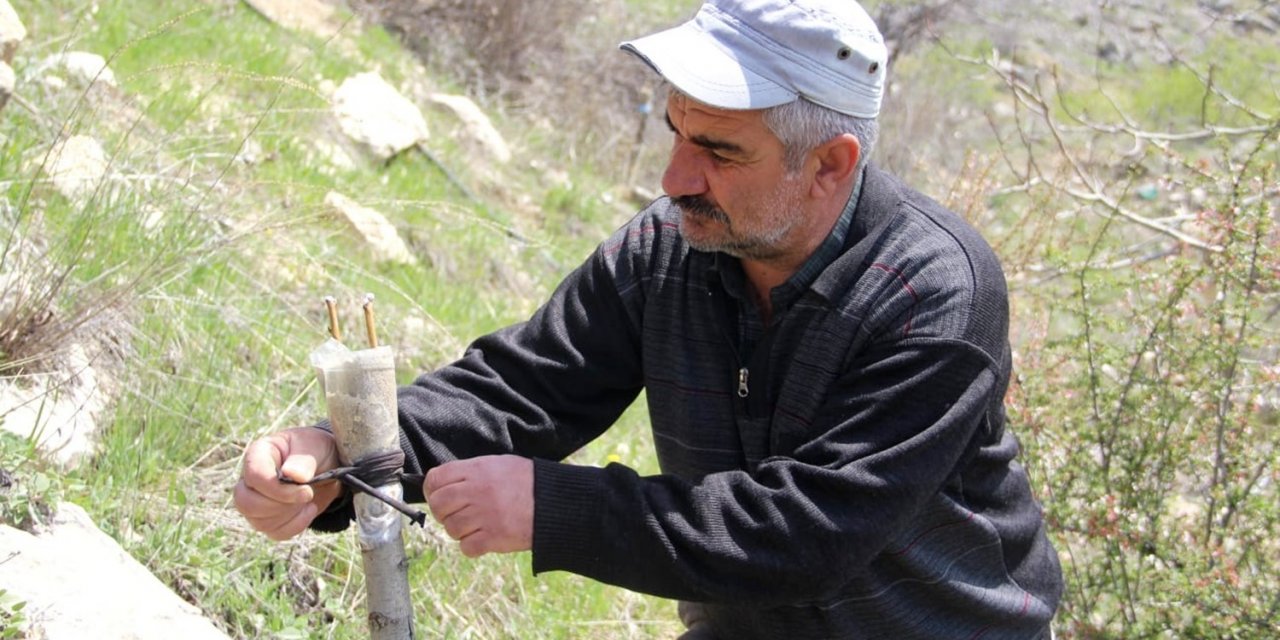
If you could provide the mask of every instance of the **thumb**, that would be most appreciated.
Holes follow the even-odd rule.
[[[280,475],[295,482],[302,483],[308,482],[316,475],[317,461],[315,457],[308,453],[291,454],[283,461],[280,471]]]
[[[314,478],[317,472],[327,471],[337,465],[337,449],[332,434],[314,427],[305,427],[285,431],[280,434],[283,438],[281,449],[282,460],[280,467],[280,475],[296,482],[307,482]]]

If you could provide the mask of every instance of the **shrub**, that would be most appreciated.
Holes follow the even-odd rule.
[[[1061,70],[986,61],[1018,104],[1015,115],[992,121],[1005,134],[1002,155],[1013,181],[993,203],[1010,247],[1033,239],[1036,251],[1008,261],[1014,293],[1018,377],[1008,396],[1012,423],[1024,440],[1029,467],[1043,498],[1049,526],[1063,561],[1068,587],[1058,622],[1059,638],[1166,637],[1271,638],[1280,615],[1280,429],[1280,359],[1275,340],[1280,324],[1280,190],[1276,189],[1280,116],[1265,95],[1247,102],[1214,83],[1195,58],[1173,52],[1180,92],[1188,76],[1199,79],[1200,99],[1177,114],[1162,109],[1146,118],[1127,112],[1111,94],[1128,68],[1081,78]],[[1088,114],[1067,105],[1094,104]]]

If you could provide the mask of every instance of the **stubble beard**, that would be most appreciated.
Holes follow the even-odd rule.
[[[672,197],[673,203],[683,212],[679,229],[686,242],[695,249],[706,252],[721,252],[740,259],[767,260],[781,255],[785,250],[782,243],[799,222],[798,198],[788,182],[784,181],[753,207],[759,221],[754,228],[746,228],[742,225],[736,226],[726,212],[713,204],[702,195]],[[701,231],[692,227],[699,223],[712,225],[711,231]]]

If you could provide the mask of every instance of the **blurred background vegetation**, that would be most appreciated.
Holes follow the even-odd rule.
[[[36,529],[59,499],[81,503],[114,538],[233,637],[365,637],[359,557],[353,537],[308,535],[278,546],[247,530],[229,503],[241,452],[256,435],[312,421],[324,412],[305,355],[326,336],[322,296],[334,294],[352,319],[366,290],[376,293],[383,341],[397,348],[402,381],[452,360],[474,336],[524,318],[599,241],[656,192],[668,143],[647,70],[614,49],[619,41],[687,18],[697,7],[693,0],[433,0],[334,0],[333,35],[313,35],[273,25],[240,0],[16,1],[29,34],[13,61],[19,96],[0,113],[0,214],[4,216],[0,373],[10,385],[88,356],[112,398],[96,455],[65,471],[36,452],[35,438],[0,437],[0,467],[14,478],[0,494],[0,522]],[[892,48],[891,83],[876,160],[968,218],[998,250],[1011,285],[1016,374],[1007,405],[1066,570],[1068,590],[1055,626],[1059,638],[1272,638],[1280,621],[1280,353],[1280,258],[1277,254],[1280,5],[1262,0],[1002,3],[991,0],[868,1]],[[467,560],[432,527],[409,540],[420,636],[435,638],[671,638],[679,630],[672,604],[562,574],[531,578],[524,554]],[[425,110],[431,156],[408,151],[386,162],[334,160],[331,85],[373,69]],[[333,189],[383,211],[420,261],[406,265],[373,261],[323,201]],[[466,94],[482,106],[515,152],[509,164],[487,161],[460,135],[452,115],[428,106],[432,92]],[[47,169],[59,146],[74,134],[94,137],[107,152],[108,174],[75,198],[57,191]],[[572,459],[589,465],[614,460],[656,473],[642,405],[612,430]],[[44,61],[71,50],[104,55],[117,84],[55,82]]]

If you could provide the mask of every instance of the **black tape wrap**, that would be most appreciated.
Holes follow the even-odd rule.
[[[413,476],[401,473],[405,457],[403,451],[392,450],[384,453],[375,454],[354,462],[351,466],[338,467],[317,475],[307,482],[297,482],[282,476],[279,481],[290,484],[306,484],[310,485],[333,480],[340,481],[351,490],[369,495],[385,503],[405,515],[413,522],[424,528],[426,516],[425,512],[412,507],[400,500],[387,495],[377,488],[405,480],[421,482],[420,476]]]

